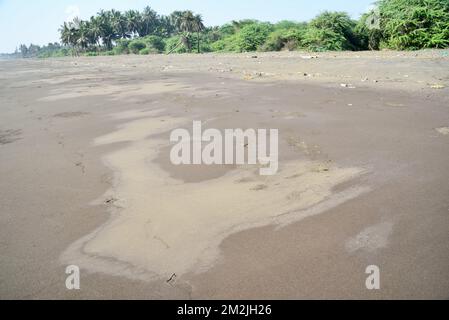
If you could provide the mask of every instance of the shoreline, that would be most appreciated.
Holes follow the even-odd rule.
[[[125,63],[115,67],[118,71],[139,67],[148,70],[165,73],[194,72],[204,72],[211,75],[218,74],[238,80],[262,82],[279,81],[300,81],[304,83],[315,83],[337,87],[343,84],[360,88],[390,90],[401,90],[412,91],[421,90],[427,94],[449,90],[449,80],[445,71],[440,69],[441,64],[448,63],[449,59],[449,49],[428,49],[415,51],[366,51],[318,52],[296,51],[270,52],[220,53],[153,55],[146,56],[132,55],[86,57],[71,57],[40,59],[24,59],[15,61],[38,62],[51,65],[61,63],[69,62],[77,66],[89,67],[92,63],[107,66],[109,61],[122,60],[129,60],[130,64]],[[346,64],[351,61],[350,69],[342,69],[335,63],[343,60]],[[386,59],[396,62],[385,69],[383,65]],[[199,65],[189,64],[197,59],[204,59],[204,63]],[[417,61],[425,64],[425,68],[417,72]],[[427,73],[432,68],[432,74]]]

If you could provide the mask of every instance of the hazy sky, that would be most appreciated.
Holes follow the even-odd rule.
[[[274,22],[285,19],[300,21],[305,21],[310,19],[320,12],[326,10],[346,11],[356,18],[368,8],[376,0],[228,0],[224,1],[212,0],[155,0],[151,1],[139,0],[28,0],[0,0],[0,52],[13,52],[20,43],[33,43],[41,45],[50,42],[59,41],[58,28],[64,21],[75,16],[82,18],[87,18],[93,15],[101,9],[116,9],[120,10],[135,9],[141,9],[148,5],[161,14],[168,14],[176,10],[182,10],[189,9],[202,14],[206,25],[218,25],[234,20],[248,18]]]

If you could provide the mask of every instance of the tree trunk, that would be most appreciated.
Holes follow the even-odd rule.
[[[200,50],[200,32],[198,32],[197,35],[198,39],[197,37],[198,43],[197,44],[198,54],[201,53]]]

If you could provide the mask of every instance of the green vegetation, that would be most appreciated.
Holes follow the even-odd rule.
[[[449,47],[449,0],[381,0],[379,3],[379,8],[381,15],[381,24],[383,36],[380,42],[381,46],[399,50],[429,48],[445,48]]]
[[[134,54],[137,54],[142,50],[146,48],[146,45],[144,41],[137,39],[138,40],[133,40],[129,45],[128,47],[130,52]]]
[[[353,20],[346,12],[323,12],[308,23],[300,23],[289,21],[282,21],[275,24],[253,20],[233,21],[222,26],[205,27],[201,16],[189,11],[176,11],[168,16],[159,15],[148,6],[142,12],[131,10],[123,13],[115,10],[103,11],[85,21],[79,19],[63,24],[60,29],[62,44],[55,43],[42,47],[33,45],[20,47],[20,54],[24,57],[47,57],[83,54],[93,56],[100,55],[178,53],[201,52],[234,52],[300,50],[321,51],[338,50],[377,50],[381,49],[412,50],[427,48],[449,48],[449,0],[378,0],[376,9],[361,16],[358,21]]]
[[[69,47],[62,46],[58,43],[50,43],[47,45],[42,47],[37,45],[32,44],[29,46],[24,45],[20,45],[19,50],[21,51],[15,51],[17,52],[11,55],[12,56],[26,58],[35,57],[42,58],[57,57],[61,57],[71,55],[73,50]]]

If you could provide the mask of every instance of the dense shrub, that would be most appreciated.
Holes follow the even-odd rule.
[[[298,29],[302,29],[306,27],[307,27],[307,23],[299,23],[292,21],[287,20],[283,20],[274,24],[274,29],[277,30],[283,30]]]
[[[236,33],[236,28],[234,25],[230,24],[226,24],[222,26],[218,30],[221,37],[225,37],[233,35]]]
[[[84,55],[90,57],[96,56],[99,56],[99,53],[98,52],[90,51],[92,52],[88,52]]]
[[[100,55],[107,56],[113,56],[115,55],[113,50],[109,50],[107,51],[101,52]]]
[[[237,38],[237,43],[238,47],[241,52],[250,51],[254,51],[260,48],[264,44],[273,28],[271,24],[265,23],[255,23],[249,24],[244,26],[240,31]]]
[[[149,55],[151,52],[149,48],[145,48],[139,51],[140,56],[141,55]]]
[[[354,29],[354,32],[359,42],[359,46],[361,50],[378,50],[380,47],[380,43],[382,39],[382,33],[380,29],[375,26],[376,22],[374,19],[379,19],[378,13],[372,12],[362,15]]]
[[[116,44],[116,45],[113,50],[115,54],[119,55],[120,54],[129,54],[129,45],[131,42],[131,40],[127,39],[119,39]]]
[[[326,28],[322,29],[311,27],[305,32],[304,37],[301,42],[301,46],[309,50],[314,51],[325,51],[332,50],[339,51],[347,49],[347,40],[344,36]]]
[[[145,43],[150,52],[157,53],[163,52],[165,49],[165,43],[162,37],[151,35],[152,36],[148,36],[142,39]]]
[[[313,42],[313,37],[316,36],[317,43],[326,43],[325,47],[332,48],[327,50],[356,50],[360,48],[360,44],[354,32],[356,22],[351,19],[347,13],[341,12],[330,12],[326,11],[319,15],[311,21],[309,26],[311,30],[308,34],[308,39]],[[324,37],[329,36],[328,40],[324,39]],[[340,48],[338,49],[331,49],[333,48]]]
[[[445,48],[449,47],[449,0],[380,0],[379,4],[379,8],[381,19],[381,28],[383,32],[383,40],[384,46],[394,49],[402,50],[407,49],[436,48]]]
[[[131,42],[128,47],[130,52],[134,54],[138,54],[141,50],[146,48],[146,45],[144,41],[139,39],[138,39],[131,41]]]
[[[187,49],[185,45],[183,45],[182,37],[180,36],[174,36],[165,40],[165,52],[168,53],[184,53],[188,52],[188,47]]]
[[[211,44],[211,48],[213,51],[222,52],[235,52],[240,51],[239,46],[238,40],[238,36],[235,34],[231,36],[229,36],[221,40],[219,40]]]
[[[279,51],[283,49],[285,42],[284,34],[285,30],[278,30],[271,33],[270,33],[265,42],[261,47],[261,51]]]
[[[300,29],[292,28],[290,29],[283,29],[275,30],[274,32],[270,33],[265,43],[261,48],[262,51],[272,51],[289,50],[289,51],[297,49],[300,45],[302,40],[303,40],[306,29]]]

